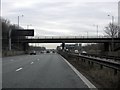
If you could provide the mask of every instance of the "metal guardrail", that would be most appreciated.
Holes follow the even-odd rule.
[[[100,64],[110,68],[116,69],[120,71],[120,63],[111,62],[109,61],[96,58],[83,56],[84,55],[79,55],[78,57],[84,58],[94,62],[98,64]]]
[[[114,74],[116,75],[118,70],[119,72],[120,70],[120,63],[114,62],[110,62],[110,61],[99,58],[95,58],[87,56],[74,54],[69,53],[65,52],[62,53],[65,53],[61,55],[65,55],[68,54],[66,55],[71,56],[78,59],[81,58],[83,60],[85,60],[91,62],[92,64],[95,63],[101,65],[101,69],[103,66],[113,69],[114,69]]]
[[[107,59],[111,59],[115,61],[120,61],[120,57],[114,56],[103,55],[99,55],[93,54],[82,53],[81,55],[89,56],[94,57],[98,57],[102,59],[102,58],[105,59],[103,58]]]

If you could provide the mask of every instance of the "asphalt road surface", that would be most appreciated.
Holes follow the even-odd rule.
[[[2,63],[3,72],[2,75],[2,80],[3,88],[88,88],[88,87],[77,75],[68,65],[63,59],[60,55],[56,54],[41,54],[39,55],[23,55],[19,56],[7,57],[3,58]]]

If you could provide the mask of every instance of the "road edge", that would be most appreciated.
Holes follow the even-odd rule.
[[[88,79],[84,76],[72,65],[63,57],[61,55],[59,56],[63,58],[63,59],[70,67],[78,76],[88,87],[89,88],[96,90],[98,90]]]

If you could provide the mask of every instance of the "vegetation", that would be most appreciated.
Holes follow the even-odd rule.
[[[107,27],[106,26],[104,31],[107,36],[107,37],[116,38],[120,38],[120,26],[119,26],[116,24],[109,23],[109,24]],[[116,51],[119,50],[120,46],[120,43],[117,43],[113,44],[113,47],[110,47],[115,49],[112,51]]]
[[[105,32],[108,37],[114,38],[118,37],[119,33],[118,35],[120,29],[119,28],[117,25],[111,23],[106,27],[105,28]]]
[[[4,57],[4,53],[7,53],[9,50],[9,39],[10,29],[18,29],[18,27],[18,25],[12,24],[11,24],[9,20],[2,18],[1,17],[2,27],[2,49],[3,53],[2,51]],[[25,46],[29,47],[28,46],[28,44],[22,43],[18,42],[20,43],[13,43],[12,41],[11,45],[12,47],[12,51],[25,51]],[[12,40],[13,39],[15,38],[17,41],[18,39],[17,35],[16,37],[11,36]],[[23,27],[19,27],[21,30],[22,28]],[[26,37],[21,37],[24,38]]]
[[[94,54],[100,54],[104,51],[104,47],[103,44],[88,44],[84,46],[82,46],[82,50],[86,51],[87,53]]]
[[[106,28],[105,26],[105,32],[108,37],[115,38],[120,38],[120,27],[118,25],[110,23]],[[114,51],[120,50],[120,44],[118,43],[114,43],[116,44],[111,43],[111,50]]]
[[[86,60],[84,61],[80,59],[82,58],[77,59],[79,58],[74,57],[71,55],[65,53],[61,51],[57,52],[60,53],[63,57],[67,59],[68,61],[69,62],[79,71],[88,79],[99,89],[97,90],[101,89],[100,90],[112,89],[110,90],[119,90],[120,86],[120,72],[118,71],[117,75],[114,74],[114,70],[110,68],[108,68],[103,66],[102,70],[99,64],[91,64]]]
[[[110,23],[107,27],[106,25],[104,32],[105,32],[105,36],[112,38],[119,38],[120,36],[120,27],[115,24]],[[82,49],[86,51],[91,54],[91,53],[95,54],[103,54],[104,50],[104,44],[103,43],[101,44],[88,44],[82,47]],[[114,52],[119,52],[120,48],[120,43],[114,43],[112,47],[112,43],[110,43],[110,50],[111,50]],[[113,49],[114,46],[114,50],[111,49]],[[109,51],[108,50],[108,52],[109,52]],[[97,52],[98,53],[96,53],[96,52]]]
[[[104,90],[111,88],[111,89],[118,90],[120,88],[119,84],[120,86],[120,73],[119,71],[117,75],[114,75],[114,70],[112,69],[106,68],[108,67],[103,67],[103,69],[100,69],[100,65],[96,64],[92,65],[94,66],[89,65],[87,61],[86,62],[82,62],[81,60],[78,61],[74,58],[70,58],[69,56],[69,59],[68,59],[70,63],[84,75],[99,89],[104,89],[102,90],[106,89]]]

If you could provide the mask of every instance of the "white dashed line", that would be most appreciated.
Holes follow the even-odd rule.
[[[34,62],[31,62],[32,65]]]
[[[22,70],[24,68],[20,68],[16,70],[16,72]]]

